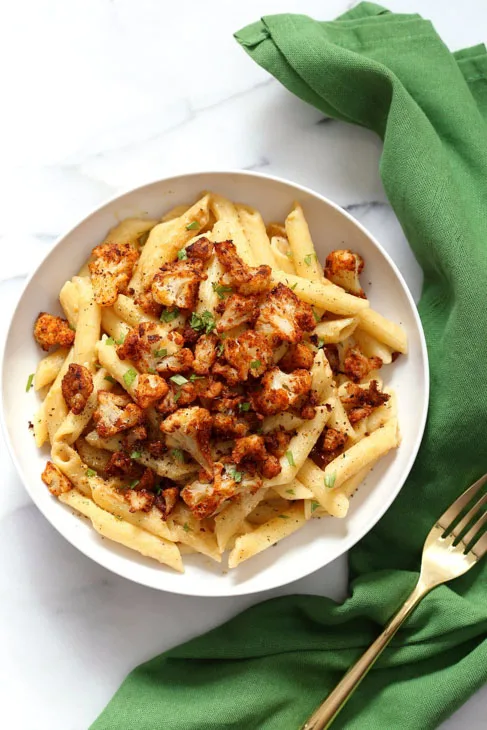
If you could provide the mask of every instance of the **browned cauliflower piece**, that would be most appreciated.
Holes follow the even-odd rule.
[[[150,322],[143,322],[128,332],[122,345],[117,348],[117,353],[121,360],[129,359],[137,365],[138,369],[144,372],[164,374],[171,374],[183,372],[189,369],[193,362],[193,353],[187,348],[183,348],[184,340],[183,336],[175,331],[168,334],[156,323]]]
[[[213,375],[219,376],[223,378],[229,385],[237,385],[240,379],[239,374],[237,369],[227,364],[216,361],[212,368]]]
[[[108,438],[142,423],[144,419],[144,414],[141,408],[137,405],[125,394],[119,395],[104,391],[99,391],[98,396],[98,406],[93,415],[93,417],[98,435],[102,438]]]
[[[205,403],[211,404],[214,400],[219,398],[223,390],[223,383],[214,379],[213,377],[209,376],[205,377],[197,377],[194,383],[195,392],[197,397],[201,400],[204,406],[207,407]]]
[[[165,380],[157,374],[149,373],[141,373],[138,377],[133,394],[134,399],[141,408],[145,409],[164,397],[167,393],[169,389]]]
[[[259,489],[263,482],[257,475],[252,476],[238,470],[234,466],[228,465],[224,467],[222,463],[216,462],[214,466],[214,471],[211,479],[204,473],[200,473],[198,478],[189,484],[181,491],[180,496],[190,509],[195,519],[202,519],[212,516],[224,506],[226,501],[234,498],[242,492],[253,493]]]
[[[251,394],[252,405],[257,412],[266,415],[273,415],[279,412],[284,411],[297,402],[300,397],[306,395],[311,390],[311,375],[308,370],[298,369],[289,374],[284,373],[276,366],[266,372],[261,382],[259,390]]]
[[[254,331],[250,330],[243,333],[234,339],[226,339],[224,342],[224,356],[229,365],[237,371],[239,381],[246,381],[250,375],[256,378],[261,376],[273,362],[273,350],[266,337]]]
[[[62,380],[61,388],[63,397],[69,409],[76,415],[81,414],[85,407],[88,399],[93,391],[93,380],[90,371],[85,367],[79,364],[71,363],[68,368],[68,370]]]
[[[200,282],[207,278],[203,271],[203,262],[197,258],[174,261],[163,265],[153,279],[151,289],[154,299],[159,303],[166,306],[187,309],[191,309],[195,306]]]
[[[215,361],[217,356],[216,347],[219,339],[213,334],[202,334],[196,343],[194,354],[194,360],[192,366],[195,373],[199,375],[207,375]]]
[[[225,284],[229,284],[241,294],[245,295],[258,294],[266,292],[271,288],[271,268],[265,264],[258,267],[251,267],[245,264],[238,255],[235,245],[231,241],[215,242],[215,252],[225,271],[222,281]]]
[[[211,257],[213,253],[213,243],[209,241],[206,237],[201,237],[196,241],[188,246],[187,246],[185,250],[188,258],[193,259],[201,260],[203,262],[207,262]]]
[[[265,445],[264,436],[253,434],[237,439],[232,452],[232,460],[237,464],[243,463],[248,470],[260,472],[264,478],[272,478],[281,472],[282,468],[278,458],[267,452]]]
[[[260,312],[255,327],[256,331],[268,336],[274,342],[281,340],[296,344],[303,339],[303,331],[311,331],[316,325],[311,306],[300,300],[291,289],[280,283],[270,294],[260,306]]]
[[[130,506],[129,511],[133,513],[138,511],[149,512],[153,505],[155,500],[155,494],[147,489],[139,489],[133,488],[125,491],[124,495],[126,500]]]
[[[322,445],[323,451],[328,452],[333,452],[343,447],[347,440],[347,434],[336,429],[329,427],[325,427],[323,434]]]
[[[331,427],[325,427],[320,438],[313,449],[310,455],[312,459],[320,468],[324,468],[336,458],[343,453],[343,449],[347,440],[347,434]]]
[[[172,413],[178,409],[189,405],[195,401],[197,397],[197,394],[195,384],[188,382],[180,386],[170,381],[167,394],[165,396],[160,402],[156,404],[156,410],[163,414],[168,414]]]
[[[69,325],[66,319],[43,312],[41,312],[36,319],[34,327],[34,337],[43,350],[47,351],[54,346],[69,347],[73,344],[75,336],[74,330],[70,329]]]
[[[150,290],[145,292],[138,294],[134,301],[145,313],[158,319],[160,318],[163,309],[162,305],[155,301],[151,291]]]
[[[154,506],[159,509],[163,520],[166,520],[173,510],[179,498],[180,491],[178,487],[174,486],[170,486],[162,489],[159,494],[155,497]]]
[[[107,476],[120,476],[125,475],[129,476],[135,474],[138,467],[136,463],[131,458],[127,452],[123,451],[116,451],[112,453],[104,471]]]
[[[166,445],[171,448],[179,448],[189,453],[203,468],[208,474],[212,474],[213,466],[210,449],[210,438],[212,423],[211,415],[208,410],[197,406],[180,409],[165,419],[160,426],[161,431],[166,435]]]
[[[222,413],[215,413],[213,416],[213,429],[216,434],[223,437],[232,438],[236,438],[244,436],[247,434],[250,428],[250,424],[245,418],[234,415]]]
[[[344,289],[351,294],[363,298],[367,298],[360,284],[359,276],[364,267],[364,261],[359,255],[349,250],[334,250],[327,257],[324,272],[326,278]]]
[[[303,343],[297,343],[291,345],[283,357],[279,360],[279,367],[287,372],[297,369],[305,369],[310,370],[314,361],[314,355],[307,345]]]
[[[268,452],[279,459],[285,454],[293,434],[281,428],[265,434],[264,439],[265,445]]]
[[[369,416],[373,410],[387,402],[390,398],[389,394],[381,392],[378,387],[378,381],[372,380],[367,388],[362,388],[353,383],[348,383],[346,387],[347,395],[341,398],[341,401],[348,410],[348,416],[352,425]]]
[[[119,294],[125,292],[138,258],[138,251],[129,243],[124,244],[106,243],[96,247],[91,251],[95,259],[89,263],[89,268],[96,302],[101,306],[106,307],[113,305]]]
[[[122,446],[126,451],[139,450],[143,447],[142,441],[143,443],[148,437],[147,431],[144,425],[137,425],[132,428],[123,432],[122,441]]]
[[[224,302],[224,309],[221,317],[217,325],[217,332],[221,333],[234,328],[245,323],[254,324],[259,312],[259,302],[257,297],[245,296],[238,294],[233,294]]]
[[[343,372],[353,381],[358,382],[367,376],[372,371],[381,368],[383,363],[381,358],[374,356],[369,358],[364,355],[358,346],[354,346],[349,348],[345,354],[343,366]]]
[[[65,493],[73,489],[73,485],[69,479],[65,476],[53,462],[48,461],[44,470],[41,476],[43,482],[48,486],[49,490],[54,496],[58,497],[63,493]]]

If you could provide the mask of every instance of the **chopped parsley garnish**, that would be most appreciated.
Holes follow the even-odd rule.
[[[179,391],[174,394],[174,402],[176,402],[180,399],[181,395],[181,391]]]
[[[155,357],[162,357],[160,358],[166,357],[168,353],[167,349],[163,348],[162,349],[156,350],[154,353]]]
[[[194,230],[199,229],[200,225],[198,221],[193,221],[186,226],[186,230]]]
[[[96,476],[96,474],[97,474],[95,470],[88,468],[85,473],[86,477],[90,478],[91,477]]]
[[[295,466],[294,456],[293,455],[292,450],[291,452],[290,450],[286,452],[286,457],[288,462],[290,466]]]
[[[223,354],[224,348],[224,344],[221,342],[216,345],[216,351],[219,356],[220,356]]]
[[[176,384],[180,386],[184,385],[188,382],[187,378],[186,378],[180,374],[177,374],[170,377],[170,380]]]
[[[141,451],[137,451],[135,450],[130,454],[130,458],[133,459],[137,459],[141,457]]]
[[[295,490],[293,489],[287,489],[286,492],[287,493],[292,495],[295,496]]]
[[[326,475],[324,479],[324,484],[326,488],[330,488],[330,489],[334,487],[336,479],[336,472],[332,472],[334,473],[328,474]]]
[[[320,503],[315,501],[312,501],[311,504],[311,513],[312,513],[317,509],[320,507]]]
[[[185,532],[187,532],[192,531],[189,525],[187,524],[189,523],[184,523],[183,528]]]
[[[168,323],[174,320],[179,314],[179,308],[175,308],[171,310],[166,309],[162,312],[160,316],[160,321]]]
[[[178,461],[182,463],[184,463],[185,459],[184,457],[184,453],[182,449],[181,449],[176,448],[171,450],[171,455]]]
[[[317,346],[319,350],[320,349],[324,347],[325,343],[324,339],[322,337],[318,337],[318,342]]]
[[[321,321],[321,317],[313,308],[313,315],[316,322],[319,323]]]
[[[119,345],[123,345],[126,337],[126,335],[122,335],[119,339],[115,340],[116,344]]]
[[[112,346],[116,345],[115,344],[115,342],[113,338],[112,337],[108,337],[105,341],[105,345]]]
[[[287,251],[285,255],[289,258],[292,258],[292,253],[289,251]]]
[[[257,359],[258,360],[255,360],[251,361],[250,366],[250,368],[254,369],[258,369],[262,365],[261,361]]]
[[[196,375],[194,372],[192,375],[191,373],[189,380],[192,382],[194,382],[199,379],[203,379],[204,376]]]
[[[304,257],[304,261],[308,267],[309,266],[311,265],[312,258],[312,254],[309,254]]]
[[[137,377],[137,373],[133,368],[129,368],[125,373],[123,376],[123,380],[128,389],[131,385],[132,385]]]
[[[134,479],[136,480],[131,481],[129,486],[130,486],[131,489],[135,488],[140,482],[140,480],[138,479]]]
[[[29,392],[33,384],[34,375],[36,374],[32,373],[28,376],[28,378],[26,386],[26,392]]]
[[[292,290],[296,290],[295,289],[297,285],[297,281],[296,283],[294,283],[291,287]]]
[[[224,285],[219,284],[213,281],[212,286],[212,287],[215,292],[222,301],[224,299],[226,294],[229,294],[233,292],[233,291],[232,287]]]
[[[244,403],[240,403],[238,407],[240,411],[246,412],[244,411],[249,411],[250,407],[250,402],[242,402]]]
[[[75,326],[69,323],[68,325],[70,330],[73,330],[71,331],[76,332],[76,330]]]
[[[283,519],[289,519],[289,515],[281,514],[277,516],[280,518]]]
[[[104,379],[109,382],[113,384],[115,384],[117,383],[116,379],[111,376],[112,375],[106,375]]]
[[[102,365],[100,363],[96,362],[94,364],[95,369],[97,370],[101,369]]]
[[[212,332],[216,328],[216,323],[213,314],[206,309],[200,316],[194,312],[192,313],[190,321],[190,325],[194,330],[208,334]]]
[[[178,260],[185,260],[188,258],[186,250],[183,248],[178,251],[177,256]]]
[[[237,484],[241,482],[243,477],[243,473],[236,470],[236,469],[232,469],[228,471],[229,474]]]
[[[155,368],[148,368],[148,373],[153,374],[157,374],[157,372]]]

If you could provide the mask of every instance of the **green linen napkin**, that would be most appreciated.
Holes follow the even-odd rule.
[[[351,553],[351,596],[342,606],[317,596],[286,596],[254,606],[222,626],[134,669],[91,730],[170,730],[237,729],[290,730],[297,729],[377,633],[415,582],[422,543],[433,521],[466,486],[487,469],[487,304],[487,53],[483,45],[451,55],[429,22],[416,15],[395,15],[373,4],[363,3],[334,22],[318,22],[302,15],[269,16],[237,33],[236,38],[254,60],[268,70],[292,92],[330,116],[374,130],[385,141],[380,167],[385,190],[424,272],[424,289],[419,308],[426,334],[431,365],[431,397],[429,419],[421,450],[406,486],[379,524]],[[436,727],[487,680],[487,561],[462,578],[434,591],[417,609],[333,725],[348,730],[425,730]]]

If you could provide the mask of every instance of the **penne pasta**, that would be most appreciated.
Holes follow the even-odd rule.
[[[407,340],[406,333],[400,325],[392,322],[379,313],[370,309],[365,312],[365,310],[361,311],[359,317],[359,327],[367,333],[386,345],[388,345],[394,351],[402,353],[407,353]]]
[[[308,225],[304,216],[303,209],[299,203],[295,203],[293,209],[286,218],[285,225],[286,232],[292,254],[294,267],[297,275],[314,282],[321,282],[323,278],[323,270],[319,262],[311,237]]]
[[[236,208],[243,231],[248,241],[250,249],[252,254],[252,258],[255,263],[268,265],[274,267],[276,264],[262,217],[258,211],[251,207],[239,204]]]
[[[326,285],[321,282],[310,281],[299,276],[285,273],[278,270],[273,270],[272,275],[272,280],[275,285],[281,283],[293,289],[294,293],[304,301],[310,304],[336,314],[347,315],[354,315],[370,306],[368,301],[354,296],[347,293],[342,289],[332,284]]]
[[[46,386],[51,384],[55,379],[61,369],[69,351],[67,348],[60,348],[57,350],[50,353],[38,363],[34,377],[33,383],[35,391],[39,391]]]

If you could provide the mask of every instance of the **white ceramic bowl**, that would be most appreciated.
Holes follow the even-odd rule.
[[[429,384],[426,345],[416,307],[401,275],[391,259],[364,228],[338,206],[308,189],[277,178],[246,172],[215,172],[190,174],[151,183],[113,199],[95,211],[59,240],[28,281],[14,314],[5,346],[2,381],[4,422],[13,459],[30,495],[42,513],[64,537],[86,555],[115,573],[147,586],[176,593],[205,596],[248,594],[276,587],[305,576],[332,561],[350,548],[372,528],[394,500],[410,471],[419,447],[426,420]],[[49,450],[37,451],[28,423],[37,407],[38,399],[34,391],[24,392],[28,375],[34,371],[41,354],[32,337],[33,323],[39,311],[60,312],[57,296],[64,282],[75,274],[94,247],[117,222],[128,216],[159,217],[174,205],[192,201],[205,189],[218,192],[229,198],[258,208],[266,221],[283,220],[295,199],[303,204],[320,261],[333,249],[345,247],[355,250],[366,260],[366,272],[362,277],[364,289],[369,290],[371,306],[404,326],[409,336],[409,355],[399,358],[394,367],[384,369],[385,380],[397,391],[402,442],[398,450],[382,460],[353,498],[349,514],[344,520],[332,519],[311,520],[305,527],[277,545],[229,572],[204,556],[183,556],[187,571],[182,575],[98,536],[85,519],[74,516],[71,510],[52,497],[40,478]]]

